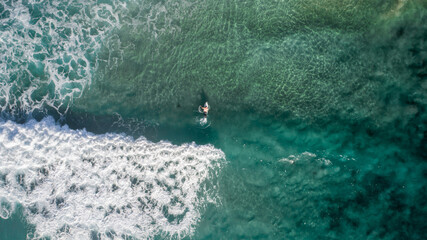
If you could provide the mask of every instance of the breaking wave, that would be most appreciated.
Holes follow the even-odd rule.
[[[136,139],[118,134],[95,135],[84,130],[72,130],[65,126],[61,127],[54,122],[53,118],[47,118],[39,122],[33,120],[23,125],[8,121],[0,121],[0,153],[2,157],[0,164],[0,217],[7,219],[14,210],[14,203],[22,204],[28,221],[36,226],[35,237],[51,236],[55,239],[86,239],[95,233],[100,236],[135,237],[145,239],[158,235],[163,236],[185,236],[193,231],[193,227],[200,217],[199,211],[207,201],[215,201],[215,195],[204,188],[207,181],[213,182],[225,157],[223,152],[210,145],[183,144],[179,146],[166,142],[153,143],[143,138]]]

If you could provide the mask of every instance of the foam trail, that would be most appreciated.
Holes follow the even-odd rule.
[[[117,237],[130,236],[145,239],[158,235],[183,237],[191,233],[200,216],[199,209],[211,196],[203,186],[205,182],[211,180],[218,172],[225,156],[223,152],[210,145],[199,146],[193,143],[177,146],[167,142],[153,143],[143,138],[133,139],[124,135],[115,134],[95,135],[84,130],[74,130],[56,125],[52,118],[47,118],[39,122],[33,120],[23,125],[10,121],[0,123],[0,191],[0,216],[7,219],[14,209],[12,203],[18,202],[23,205],[29,222],[36,225],[36,237],[49,236],[55,239],[88,239],[94,231],[101,236],[113,236]],[[200,198],[197,194],[202,192],[205,197]]]

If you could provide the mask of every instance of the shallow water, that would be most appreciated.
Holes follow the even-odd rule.
[[[51,239],[170,239],[426,239],[426,218],[427,82],[425,41],[427,13],[425,1],[194,1],[24,1],[0,2],[0,108],[0,239],[46,238]],[[210,102],[209,127],[200,126],[197,107],[206,101]]]

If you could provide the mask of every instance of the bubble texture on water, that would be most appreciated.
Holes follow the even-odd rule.
[[[119,14],[123,9],[123,4],[118,1],[104,1],[100,4],[96,1],[34,1],[21,0],[17,1],[1,1],[0,7],[0,111],[17,116],[50,107],[61,113],[66,112],[73,99],[81,96],[83,92],[91,83],[93,71],[98,64],[97,52],[101,46],[102,42],[108,37],[111,30],[119,26]]]
[[[22,205],[28,222],[35,225],[35,236],[47,236],[57,239],[89,239],[91,232],[96,232],[101,237],[113,236],[120,237],[126,236],[144,239],[156,236],[183,237],[191,233],[200,216],[199,210],[207,201],[214,202],[215,196],[213,187],[206,191],[205,183],[217,175],[225,157],[223,152],[209,145],[201,146],[194,144],[173,145],[167,142],[152,143],[142,138],[136,139],[116,134],[95,135],[82,130],[73,130],[56,125],[50,117],[40,122],[31,121],[22,126],[12,122],[0,122],[0,150],[2,157],[0,168],[0,217],[7,220],[14,211],[14,206],[17,202]]]

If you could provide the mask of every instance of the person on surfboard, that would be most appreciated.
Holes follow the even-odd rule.
[[[202,112],[204,114],[204,116],[207,116],[208,114],[209,108],[210,110],[208,103],[209,102],[205,102],[204,106],[202,107],[203,106],[199,106],[199,107],[199,111]],[[201,111],[200,110],[200,109],[203,110]]]

